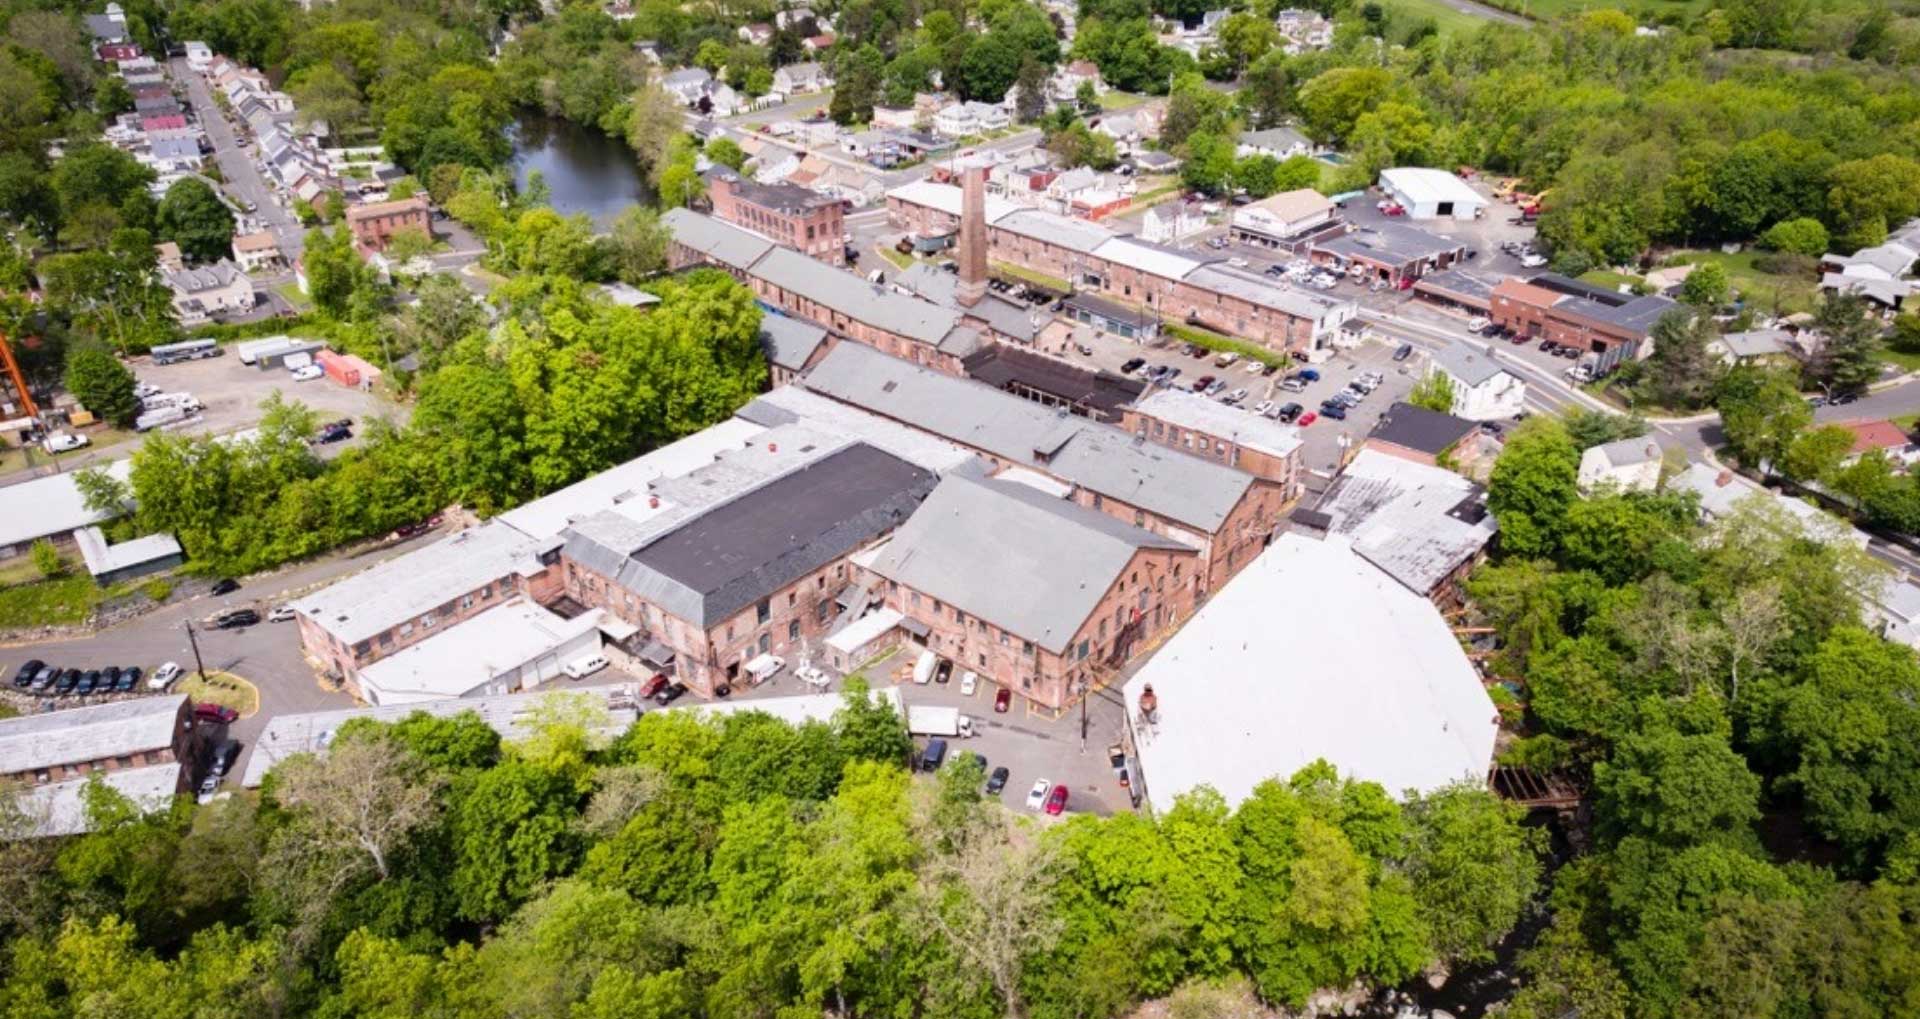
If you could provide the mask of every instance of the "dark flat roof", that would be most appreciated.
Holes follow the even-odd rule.
[[[720,622],[904,522],[938,483],[934,474],[866,444],[855,444],[823,458],[702,515],[632,554],[635,561],[701,595],[706,626]]]
[[[1484,307],[1490,307],[1493,290],[1502,277],[1497,274],[1454,268],[1424,276],[1414,284],[1414,291],[1432,293],[1457,300],[1475,302]]]
[[[1367,437],[1436,456],[1475,431],[1479,426],[1471,421],[1408,404],[1396,402]]]
[[[1630,302],[1634,297],[1609,288],[1592,284],[1556,273],[1549,272],[1536,275],[1526,281],[1533,285],[1572,296],[1594,301],[1611,306],[1619,306]]]
[[[1101,421],[1116,418],[1120,409],[1133,403],[1145,390],[1144,383],[1103,371],[1089,371],[1046,356],[999,344],[991,344],[963,362],[969,377],[1003,390],[1015,383],[1048,394],[1068,403],[1084,404],[1098,411]]]
[[[788,214],[800,213],[828,205],[837,204],[837,200],[797,185],[787,183],[763,184],[720,167],[707,171],[710,177],[730,181],[735,195],[743,202]]]
[[[1064,306],[1082,308],[1107,320],[1142,326],[1153,321],[1152,317],[1145,312],[1095,294],[1086,292],[1075,292],[1064,299]]]

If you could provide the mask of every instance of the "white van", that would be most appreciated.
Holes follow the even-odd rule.
[[[922,652],[915,665],[912,676],[913,682],[918,685],[924,685],[930,682],[937,662],[937,657],[930,649]]]
[[[575,660],[566,664],[563,670],[568,677],[578,680],[595,673],[607,667],[609,663],[607,659],[599,654],[595,653]]]

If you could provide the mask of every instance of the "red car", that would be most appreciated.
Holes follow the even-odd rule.
[[[1010,688],[1002,687],[996,692],[994,703],[994,712],[999,713],[1005,713],[1010,709],[1011,693]]]
[[[1296,422],[1298,426],[1303,427],[1311,425],[1317,418],[1317,412],[1309,411],[1302,415]]]
[[[669,681],[665,673],[657,673],[640,688],[640,696],[644,698],[653,698]]]
[[[1391,217],[1405,215],[1405,208],[1396,203],[1389,203],[1382,207],[1380,211],[1385,215]]]
[[[209,702],[195,704],[194,715],[199,720],[226,724],[230,724],[239,717],[235,710],[225,706]]]
[[[1063,813],[1068,799],[1068,789],[1063,783],[1054,786],[1045,804],[1045,812],[1049,815],[1059,815]]]

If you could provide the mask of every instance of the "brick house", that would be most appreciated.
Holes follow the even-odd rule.
[[[1644,341],[1659,318],[1681,306],[1672,300],[1656,295],[1639,296],[1621,293],[1551,273],[1543,273],[1526,280],[1506,279],[1493,288],[1490,315],[1494,323],[1515,333],[1578,348],[1599,370],[1611,369],[1626,360],[1643,357],[1651,351]]]
[[[354,206],[347,210],[346,220],[357,247],[364,252],[381,252],[385,250],[392,237],[401,230],[414,229],[430,236],[430,217],[428,200],[422,196],[416,195],[407,199]]]
[[[840,201],[792,184],[763,185],[721,166],[706,173],[709,198],[716,218],[758,233],[833,266],[844,266],[844,212]]]
[[[1119,427],[1152,443],[1214,460],[1278,484],[1291,499],[1300,493],[1298,474],[1300,453],[1303,443],[1296,427],[1223,404],[1183,389],[1156,388],[1122,411]]]

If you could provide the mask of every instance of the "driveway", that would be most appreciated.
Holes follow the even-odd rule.
[[[214,151],[214,159],[226,182],[224,190],[240,204],[254,203],[254,213],[274,235],[289,264],[298,259],[303,250],[304,230],[282,202],[281,196],[266,180],[234,125],[228,121],[215,101],[204,78],[189,68],[183,57],[169,61],[169,72],[174,80],[185,85],[189,102]]]

